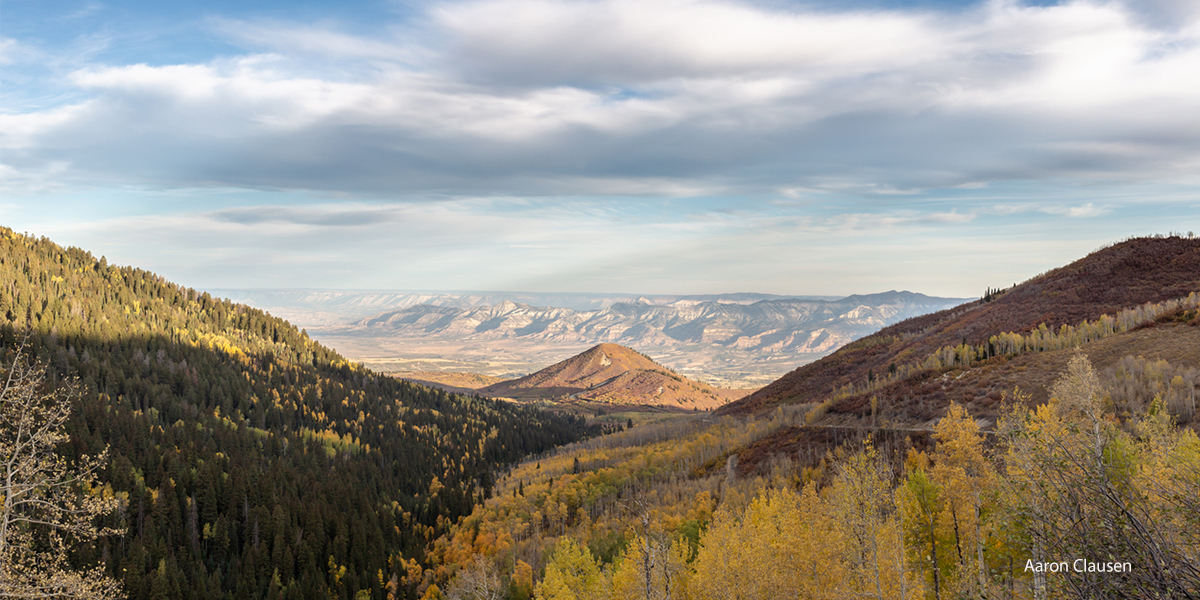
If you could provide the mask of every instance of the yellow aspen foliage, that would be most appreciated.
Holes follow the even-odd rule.
[[[952,402],[946,415],[935,426],[934,437],[937,442],[930,474],[931,483],[941,490],[941,526],[952,538],[955,577],[949,578],[948,588],[961,595],[980,597],[986,595],[989,579],[985,551],[991,533],[989,524],[985,522],[985,512],[989,510],[997,475],[993,464],[985,454],[984,441],[978,425],[961,405]]]
[[[1135,428],[1140,439],[1141,462],[1131,484],[1143,493],[1148,507],[1152,508],[1152,519],[1161,537],[1164,546],[1175,548],[1185,556],[1200,557],[1200,440],[1194,430],[1176,428],[1165,404],[1160,398],[1155,398],[1147,415]]]
[[[519,596],[527,598],[532,596],[534,587],[533,578],[533,569],[529,564],[522,560],[517,559],[512,580],[513,588]]]
[[[795,494],[788,490],[781,490],[755,499],[744,512],[723,504],[716,512],[712,522],[701,539],[701,548],[694,565],[696,572],[693,588],[693,596],[699,599],[720,599],[737,600],[759,598],[765,587],[775,587],[785,596],[787,587],[779,588],[771,575],[787,569],[774,570],[775,560],[766,550],[775,540],[766,539],[754,540],[756,532],[748,522],[766,522],[771,518],[763,513],[786,513],[785,505],[795,503],[789,496]]]
[[[839,544],[848,567],[846,582],[849,594],[882,599],[916,597],[916,582],[910,578],[900,527],[895,512],[890,477],[869,438],[862,451],[851,455],[839,464],[827,498],[838,535],[829,542]]]
[[[405,585],[415,585],[423,580],[424,572],[419,563],[414,559],[410,559],[406,562],[402,562],[403,574],[403,581]]]
[[[611,596],[612,600],[684,600],[688,597],[688,586],[691,573],[687,563],[691,554],[686,541],[681,539],[670,541],[662,535],[639,535],[632,539],[622,555],[615,561],[612,571]]]
[[[607,595],[607,583],[597,563],[587,548],[564,536],[556,545],[552,559],[546,567],[545,576],[535,589],[536,598],[540,600],[588,600],[602,598]]]
[[[750,599],[773,597],[837,598],[846,575],[838,543],[833,537],[836,533],[824,502],[817,493],[815,484],[810,484],[799,494],[789,488],[764,490],[743,510],[722,505],[715,514],[712,523],[702,538],[700,551],[694,563],[695,572],[690,590],[694,599]]]

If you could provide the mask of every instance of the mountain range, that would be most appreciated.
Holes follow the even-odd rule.
[[[355,320],[386,311],[424,305],[465,308],[495,305],[506,301],[537,306],[552,306],[584,311],[601,309],[620,303],[670,304],[676,302],[713,302],[743,304],[772,299],[837,300],[842,296],[782,295],[759,293],[700,294],[684,295],[603,293],[574,293],[487,291],[404,291],[370,290],[272,289],[213,289],[213,293],[241,302],[270,309],[274,313],[282,311],[309,311],[335,315],[343,319]]]
[[[684,298],[658,304],[647,300],[619,302],[605,308],[584,311],[561,307],[538,307],[506,300],[497,304],[466,307],[424,304],[381,313],[354,323],[342,332],[369,335],[392,335],[410,338],[448,338],[471,340],[523,339],[575,343],[614,343],[646,349],[691,344],[705,344],[760,353],[827,353],[857,338],[904,319],[961,304],[965,299],[937,298],[910,292],[891,291],[878,294],[850,296],[835,300],[788,298],[759,299],[746,304],[720,300]]]
[[[351,359],[378,370],[420,379],[422,372],[461,372],[508,379],[527,374],[600,343],[619,343],[654,356],[659,363],[687,376],[731,388],[756,388],[859,337],[902,319],[961,304],[969,299],[940,298],[900,291],[843,297],[735,293],[690,295],[642,295],[617,293],[445,292],[298,290],[216,290],[218,294],[286,318],[326,344],[334,346]]]

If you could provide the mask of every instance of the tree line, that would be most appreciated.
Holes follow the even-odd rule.
[[[416,598],[415,590],[394,585],[425,561],[425,545],[492,493],[497,472],[524,458],[596,432],[579,417],[551,414],[487,399],[456,396],[379,375],[349,362],[290,324],[261,311],[179,286],[138,268],[112,266],[82,250],[0,229],[0,351],[10,363],[18,347],[44,366],[51,388],[70,378],[77,378],[81,396],[57,452],[68,462],[103,454],[107,461],[97,473],[105,485],[98,493],[114,499],[117,507],[100,525],[125,532],[79,546],[67,558],[77,568],[97,566],[122,583],[129,598]]]
[[[892,363],[886,373],[876,374],[871,370],[864,380],[839,386],[810,414],[809,423],[814,422],[825,414],[825,410],[840,400],[856,395],[874,392],[923,372],[954,368],[968,368],[981,361],[1003,356],[1010,357],[1034,353],[1067,349],[1134,330],[1162,320],[1169,320],[1192,324],[1200,323],[1200,295],[1192,291],[1188,296],[1162,302],[1153,302],[1120,311],[1114,315],[1102,315],[1094,321],[1085,320],[1074,325],[1064,324],[1055,331],[1044,323],[1026,333],[1004,332],[990,336],[987,342],[975,345],[966,343],[943,346],[925,356],[922,360],[901,364]],[[874,341],[878,343],[890,343],[902,338],[890,337]]]
[[[701,527],[667,518],[671,505],[642,494],[627,494],[622,541],[606,553],[587,529],[575,529],[550,541],[544,568],[513,560],[507,551],[482,549],[461,558],[455,576],[440,589],[427,589],[426,597],[483,598],[693,600],[787,598],[947,599],[952,598],[1197,598],[1200,594],[1200,442],[1193,430],[1177,426],[1160,397],[1144,413],[1127,421],[1116,418],[1110,396],[1086,356],[1076,355],[1052,387],[1050,403],[1030,408],[1027,396],[1014,391],[1011,407],[993,430],[985,432],[965,408],[953,404],[934,429],[932,449],[909,448],[899,467],[868,440],[832,454],[827,472],[786,469],[741,485],[726,485],[698,516]]]

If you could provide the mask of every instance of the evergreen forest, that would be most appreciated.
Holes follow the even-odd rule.
[[[492,400],[452,395],[379,375],[346,360],[285,321],[255,309],[177,285],[145,270],[110,265],[86,252],[0,228],[0,351],[6,364],[18,359],[37,361],[46,367],[50,387],[74,379],[83,391],[60,453],[68,462],[108,452],[101,488],[84,491],[117,500],[117,509],[100,524],[123,532],[74,549],[69,561],[82,569],[99,563],[133,600],[334,598],[343,600],[415,598],[428,587],[421,570],[428,544],[492,494],[496,474],[522,459],[593,434],[579,417],[557,415]]]

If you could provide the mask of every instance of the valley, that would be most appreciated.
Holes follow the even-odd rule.
[[[745,597],[942,597],[1083,598],[1107,593],[1119,598],[1147,589],[1200,590],[1194,557],[1200,541],[1194,534],[1200,466],[1195,397],[1200,378],[1200,298],[1194,290],[1200,287],[1200,240],[1161,237],[1126,241],[982,300],[884,329],[709,415],[679,418],[564,447],[551,458],[525,462],[498,481],[499,495],[483,504],[438,546],[448,562],[463,565],[462,578],[482,564],[465,558],[490,556],[500,565],[524,565],[547,578],[529,589],[551,598],[548,581],[579,561],[596,576],[567,580],[599,597],[723,598],[733,590]],[[1041,582],[1019,568],[1037,545],[1052,554],[1107,552],[1143,566],[1130,573],[1101,579],[1078,574]],[[1101,453],[1129,466],[1118,474],[1088,463],[1089,454]],[[1169,549],[1174,571],[1152,565],[1152,544]],[[1112,533],[1135,519],[1153,541]],[[1155,263],[1154,285],[1136,278]],[[648,581],[670,592],[655,596],[641,582]]]
[[[117,533],[82,545],[76,560],[122,586],[130,598],[297,598],[465,600],[481,589],[496,598],[708,599],[768,596],[909,598],[923,596],[1070,597],[1083,584],[1090,594],[1119,595],[1130,589],[1200,590],[1196,566],[1200,457],[1196,395],[1200,385],[1200,240],[1175,236],[1130,239],[982,298],[926,314],[911,294],[887,295],[870,310],[865,300],[754,299],[748,304],[691,303],[617,303],[580,312],[502,302],[471,307],[419,304],[356,321],[341,332],[367,349],[377,330],[435,333],[432,352],[408,360],[377,352],[392,373],[358,364],[264,311],[210,296],[131,267],[113,267],[86,252],[4,230],[1,243],[0,338],[5,361],[38,359],[50,378],[79,377],[79,413],[67,425],[72,460],[107,450],[104,492],[116,510],[103,518]],[[681,353],[691,344],[762,353],[770,335],[752,333],[747,314],[811,310],[825,329],[879,323],[903,313],[897,306],[919,313],[860,336],[756,389],[722,390],[647,352],[613,342],[584,343],[584,331],[622,339],[655,339]],[[1088,555],[1105,551],[1139,568],[1104,580],[1071,576],[1044,582],[1015,568],[1037,552]],[[609,308],[644,325],[594,328],[596,319],[616,322]],[[514,340],[538,349],[519,358],[500,350]],[[1117,535],[1136,524],[1146,535]]]
[[[700,296],[649,296],[486,293],[274,292],[226,290],[232,299],[250,302],[270,312],[286,315],[314,337],[378,371],[451,371],[510,378],[527,374],[600,343],[618,343],[652,355],[661,364],[684,375],[726,388],[757,388],[802,365],[821,358],[846,343],[901,320],[958,305],[967,299],[931,297],[909,292],[890,292],[834,298],[773,296],[765,294],[735,294]]]

